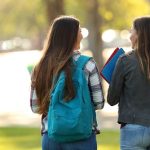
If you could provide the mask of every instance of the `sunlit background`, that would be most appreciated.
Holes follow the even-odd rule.
[[[31,1],[23,0],[0,0],[0,49],[0,122],[0,127],[24,126],[29,127],[36,127],[40,130],[40,116],[31,112],[30,105],[30,77],[32,69],[41,56],[41,52],[45,38],[48,32],[49,26],[54,18],[60,15],[75,15],[80,21],[82,29],[82,33],[84,38],[81,43],[81,53],[86,55],[93,56],[97,63],[99,70],[100,70],[113,51],[117,47],[122,47],[126,52],[131,51],[129,36],[130,36],[129,30],[131,29],[133,19],[137,17],[150,14],[150,0],[118,0],[112,0],[114,1],[106,0],[57,0],[53,1],[49,0],[35,0]],[[118,109],[117,106],[112,107],[108,105],[106,100],[104,109],[97,112],[98,124],[101,129],[119,129],[119,125],[117,123],[117,113]],[[102,78],[102,83],[104,90],[105,97],[106,99],[108,85],[106,81]],[[115,150],[120,149],[117,147],[108,149],[106,145],[102,145],[102,150]],[[20,150],[28,149],[33,150],[37,150],[41,148],[29,148],[19,149]],[[8,150],[4,147],[1,148],[2,142],[0,138],[0,149]],[[17,147],[11,150],[18,150]]]

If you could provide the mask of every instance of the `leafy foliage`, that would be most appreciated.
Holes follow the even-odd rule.
[[[26,37],[31,37],[36,36],[42,33],[47,29],[48,23],[46,16],[46,11],[43,0],[35,0],[28,2],[30,1],[24,0],[13,0],[15,1],[9,0],[0,0],[1,5],[0,6],[0,23],[1,21],[0,28],[0,39],[7,39],[15,36]],[[99,3],[99,13],[101,17],[101,23],[100,30],[103,31],[106,29],[110,28],[121,29],[128,28],[131,24],[134,17],[149,14],[150,10],[150,6],[148,1],[144,0],[124,0],[119,0],[121,1],[115,0],[97,0]],[[81,24],[84,25],[88,23],[89,19],[88,20],[89,13],[87,9],[91,4],[92,6],[92,0],[89,1],[85,0],[64,0],[64,5],[66,14],[70,15],[74,15],[80,19],[81,20]]]
[[[114,1],[106,0],[99,0],[100,5],[99,10],[99,12],[103,19],[103,23],[102,30],[110,28],[119,29],[125,29],[130,27],[134,18],[139,16],[148,15],[150,11],[150,5],[147,1],[143,0],[125,0],[127,1],[121,0],[112,0]]]
[[[1,21],[0,28],[0,39],[4,39],[13,37],[14,36],[29,37],[35,35],[41,30],[43,30],[43,29],[46,24],[46,20],[44,14],[44,10],[42,5],[41,0],[28,1],[24,0],[14,0],[16,1],[8,0],[4,0],[6,1],[0,0],[1,5],[0,6],[0,12],[1,10],[0,17],[0,23]]]

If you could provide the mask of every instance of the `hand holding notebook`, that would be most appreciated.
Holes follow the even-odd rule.
[[[109,83],[110,83],[112,75],[113,72],[117,61],[120,55],[125,53],[125,51],[121,48],[116,48],[107,61],[103,67],[100,73],[103,78]]]

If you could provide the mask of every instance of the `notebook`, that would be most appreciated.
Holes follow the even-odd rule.
[[[110,83],[112,75],[113,72],[117,61],[120,55],[124,54],[125,52],[122,48],[118,48],[118,46],[113,52],[103,67],[100,73],[101,76],[109,83]]]

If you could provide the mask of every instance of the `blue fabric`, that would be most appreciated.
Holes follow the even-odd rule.
[[[120,148],[121,146],[121,150],[150,150],[150,127],[143,126],[141,125],[131,124],[127,124],[122,128],[121,129],[121,138],[120,136],[121,143]]]
[[[58,79],[55,87],[53,91],[52,91],[50,104],[48,114],[48,134],[50,138],[52,138],[57,141],[62,142],[70,142],[87,138],[91,135],[92,131],[92,128],[94,120],[95,113],[94,108],[92,104],[89,88],[85,77],[85,73],[83,69],[85,65],[90,58],[85,56],[80,56],[78,60],[79,61],[74,62],[75,66],[73,70],[72,77],[73,83],[76,91],[76,95],[73,99],[68,102],[65,102],[64,97],[65,76],[65,72],[61,72],[61,73]]]
[[[42,140],[42,150],[97,150],[96,136],[95,133],[91,133],[93,134],[87,139],[85,140],[75,141],[77,142],[61,143],[57,142],[52,139],[49,138],[47,133],[45,133],[44,135],[43,133]]]

